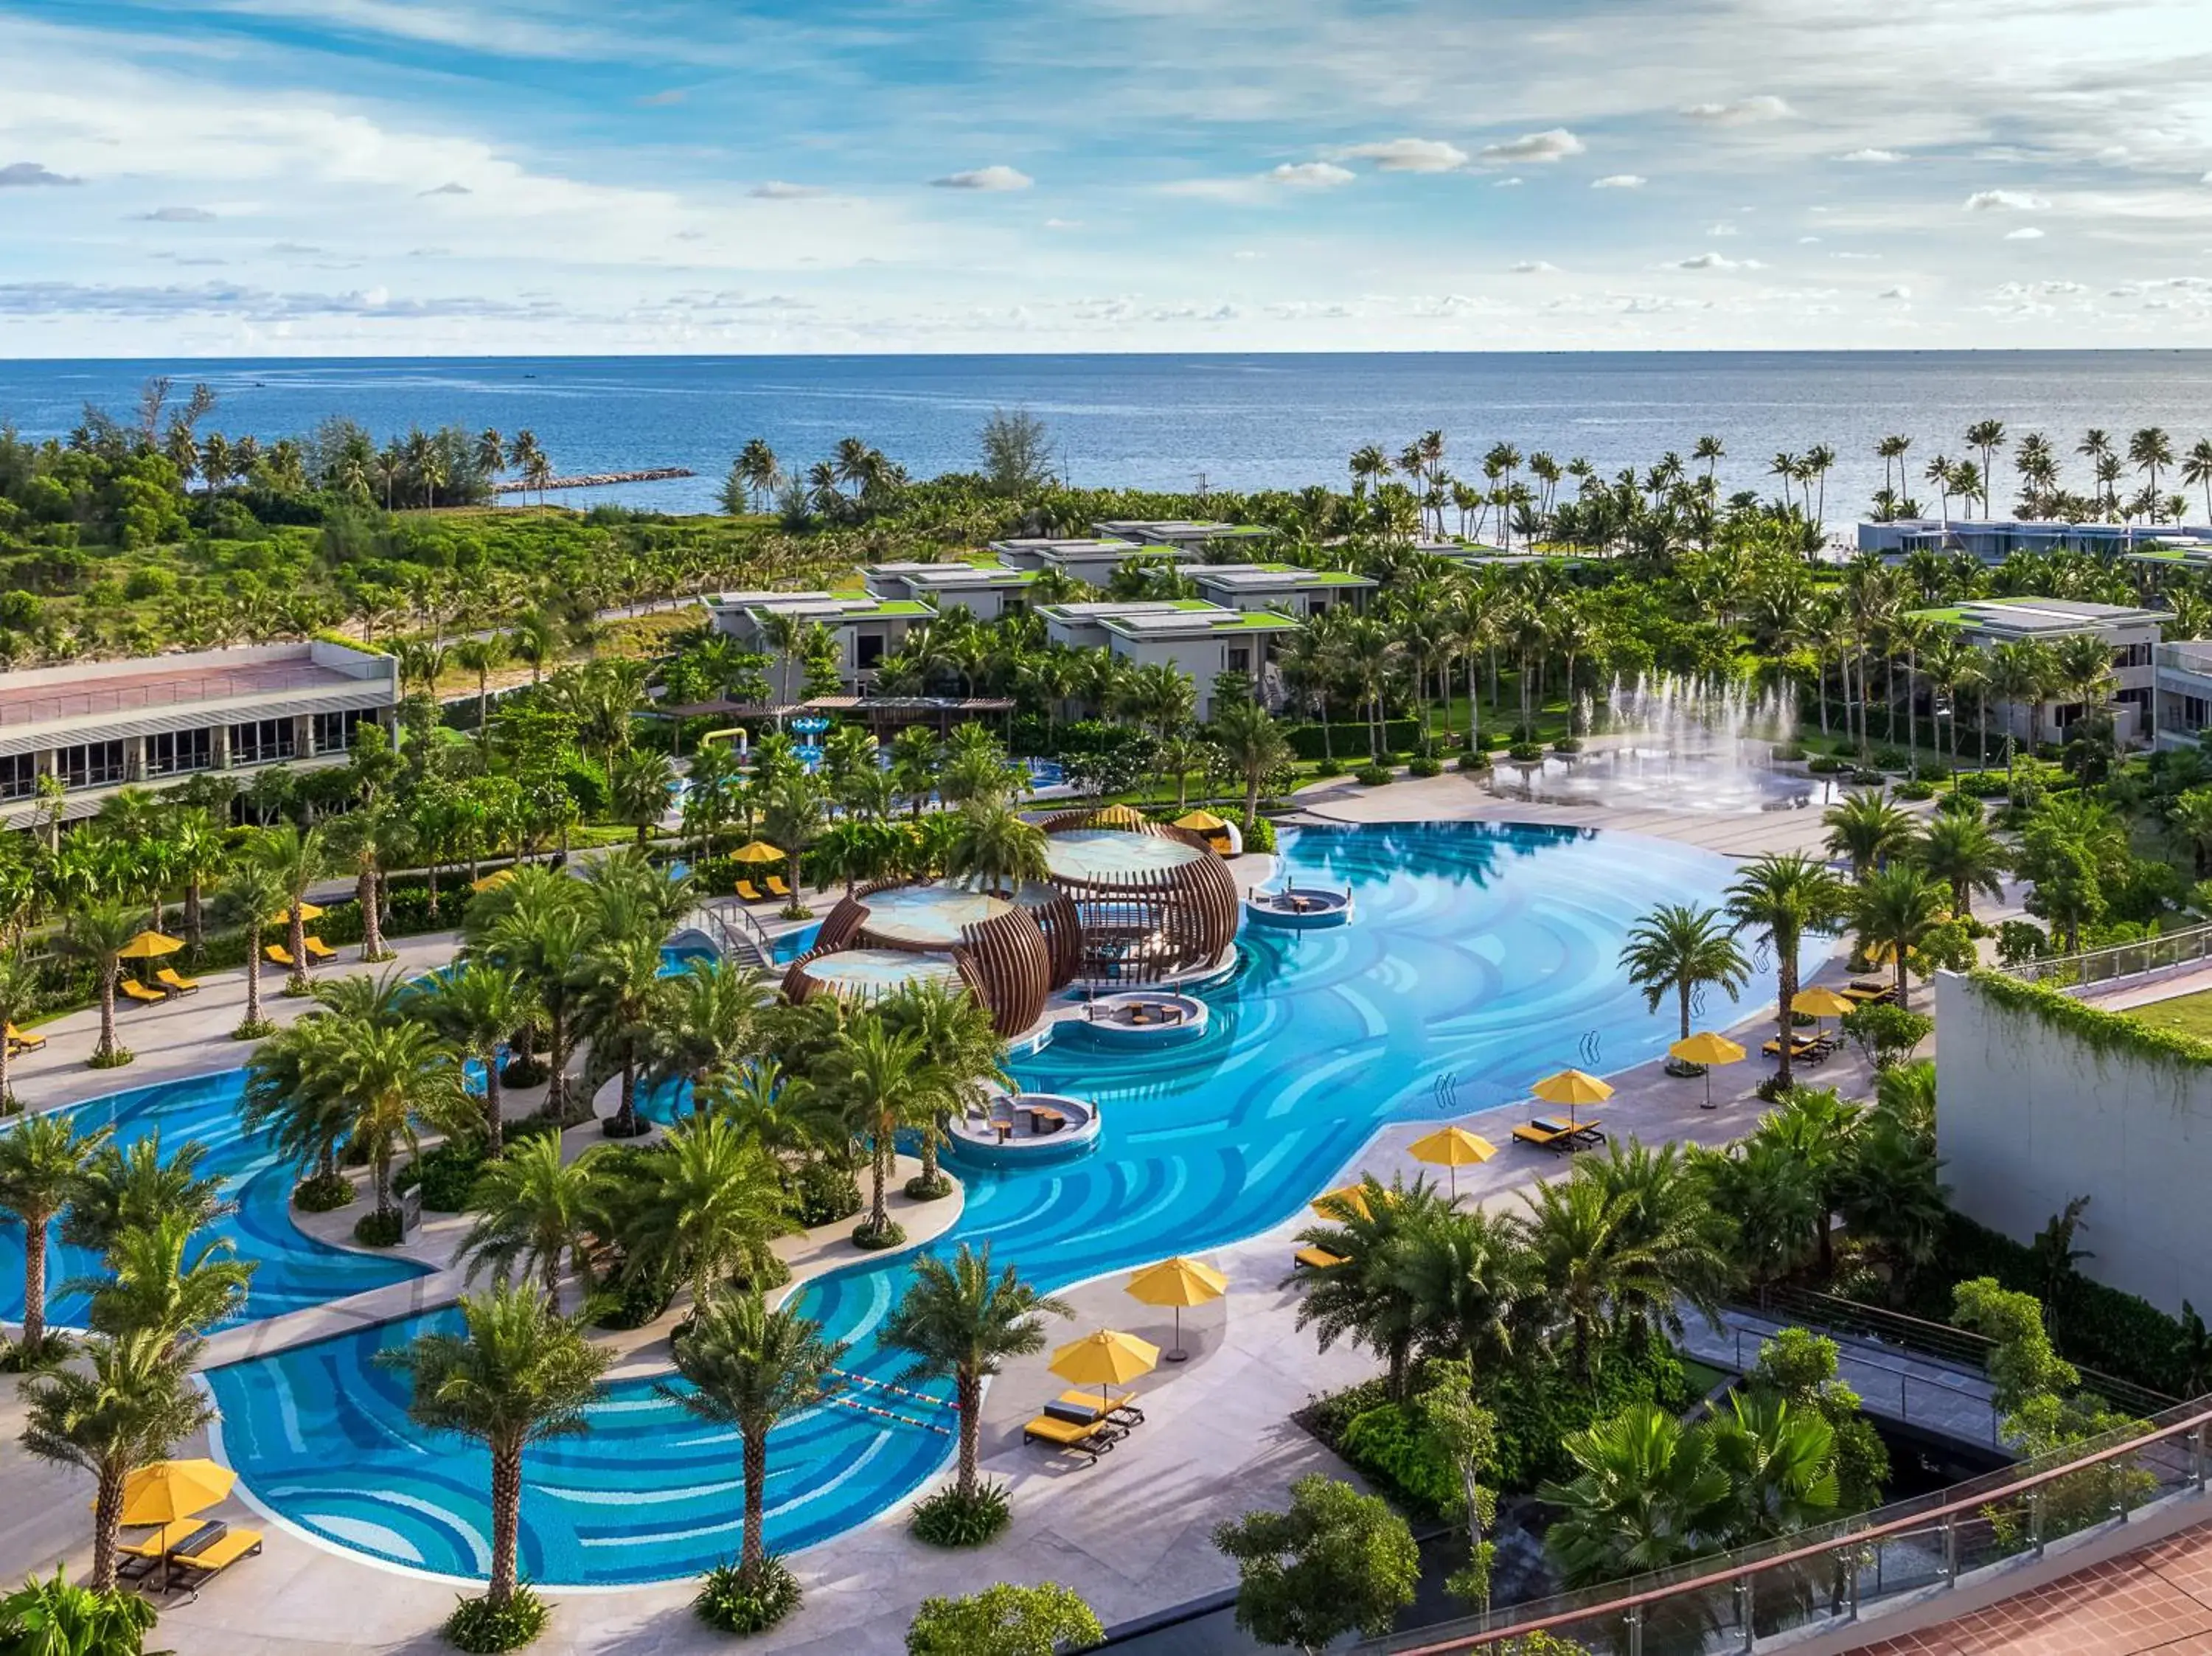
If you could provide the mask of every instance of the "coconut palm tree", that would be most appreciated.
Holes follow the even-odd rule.
[[[1014,1083],[1003,1068],[1004,1045],[989,1011],[965,986],[915,980],[881,1001],[875,1009],[881,1022],[895,1033],[911,1034],[918,1041],[921,1060],[933,1070],[944,1091],[945,1113],[961,1113],[982,1107],[995,1090],[1011,1089]],[[920,1130],[923,1184],[934,1190],[938,1184],[936,1153],[943,1130],[941,1119],[933,1117]]]
[[[672,1130],[659,1151],[639,1158],[629,1170],[620,1197],[619,1230],[631,1271],[663,1283],[685,1283],[698,1306],[737,1273],[757,1279],[769,1270],[772,1239],[796,1229],[785,1210],[777,1163],[731,1120],[712,1113],[692,1116]]]
[[[1848,858],[1854,879],[1863,878],[1870,870],[1903,853],[1912,841],[1915,826],[1913,816],[1876,788],[1850,792],[1824,813],[1822,821],[1829,830],[1824,844],[1832,853]]]
[[[414,835],[406,816],[386,803],[363,805],[346,814],[332,825],[329,842],[335,859],[355,873],[356,900],[362,923],[362,961],[378,962],[392,959],[392,952],[385,947],[381,927],[384,878],[389,868],[404,865],[415,849]]]
[[[1871,958],[1881,959],[1886,952],[1894,961],[1898,1004],[1905,1006],[1909,985],[1908,969],[1911,955],[1929,932],[1945,919],[1949,891],[1917,863],[1900,861],[1870,873],[1858,886],[1850,899],[1850,921],[1863,951]]]
[[[636,1111],[637,1079],[650,1055],[670,992],[662,975],[661,928],[632,925],[602,932],[586,949],[574,969],[579,1032],[592,1041],[594,1064],[613,1061],[622,1076],[618,1113],[605,1125],[609,1137],[633,1137],[646,1130]]]
[[[666,999],[654,1026],[647,1074],[657,1088],[687,1083],[693,1090],[693,1108],[700,1108],[700,1097],[737,1071],[758,1052],[763,1040],[763,1016],[773,1001],[773,991],[761,973],[723,958],[705,958],[689,961],[683,971],[666,980]]]
[[[1260,798],[1272,776],[1289,765],[1295,755],[1278,721],[1255,701],[1232,701],[1218,712],[1207,734],[1245,784],[1245,802],[1241,828],[1247,835],[1255,831]]]
[[[483,1069],[483,1134],[486,1154],[496,1158],[501,1153],[503,1137],[501,1052],[516,1031],[528,1023],[538,1008],[518,971],[485,960],[466,960],[450,971],[433,977],[416,1007],[420,1015],[465,1059],[476,1060]]]
[[[508,658],[507,641],[504,634],[495,632],[483,636],[465,639],[453,647],[450,657],[456,666],[477,676],[477,712],[480,751],[489,755],[489,676]]]
[[[948,1377],[953,1380],[959,1436],[956,1489],[963,1501],[972,1501],[976,1495],[981,1401],[984,1380],[999,1374],[1006,1360],[1035,1354],[1045,1345],[1046,1316],[1073,1316],[1065,1301],[1039,1294],[1009,1265],[994,1274],[988,1243],[979,1251],[963,1243],[951,1261],[927,1253],[915,1259],[909,1286],[881,1327],[880,1344],[913,1357],[904,1377],[909,1380]]]
[[[2002,896],[2002,874],[2010,864],[2007,852],[1978,814],[1944,810],[1929,817],[1909,852],[1931,878],[1949,885],[1951,913],[1959,919],[1971,919],[1971,899],[1978,889],[1996,901]],[[2208,816],[2207,830],[2212,833],[2212,816]]]
[[[122,950],[145,928],[143,913],[135,905],[106,901],[78,909],[68,915],[59,943],[64,953],[93,964],[99,981],[100,1001],[100,1035],[90,1061],[91,1067],[110,1067],[129,1063],[132,1055],[117,1044],[115,1034],[115,1004]]]
[[[594,1146],[565,1163],[560,1135],[545,1131],[521,1138],[480,1173],[467,1200],[471,1225],[456,1247],[452,1264],[463,1268],[471,1284],[486,1270],[501,1280],[535,1276],[550,1300],[557,1297],[563,1260],[580,1275],[587,1274],[586,1244],[605,1225],[598,1159],[604,1147]]]
[[[836,1389],[837,1368],[847,1348],[842,1342],[823,1338],[821,1325],[788,1306],[770,1312],[757,1288],[747,1293],[720,1293],[696,1309],[690,1328],[673,1342],[672,1356],[688,1387],[661,1386],[659,1390],[701,1421],[736,1429],[741,1440],[744,1495],[739,1573],[750,1581],[758,1580],[770,1562],[763,1540],[769,1435],[778,1422],[800,1410],[811,1408]]]
[[[2212,438],[2200,438],[2190,449],[2181,461],[2181,476],[2185,483],[2204,489],[2208,522],[2212,520]]]
[[[303,907],[314,883],[331,871],[332,858],[326,834],[320,827],[302,831],[290,823],[262,831],[249,845],[247,854],[274,875],[283,893],[282,900],[288,926],[288,947],[293,963],[287,992],[305,994],[308,986]]]
[[[895,1030],[880,1017],[865,1017],[852,1028],[842,1050],[830,1055],[823,1083],[854,1138],[866,1139],[871,1147],[872,1191],[869,1215],[855,1235],[885,1239],[891,1234],[885,1185],[895,1156],[896,1131],[903,1126],[931,1128],[957,1103],[946,1077],[926,1057],[920,1035],[909,1030]]]
[[[1769,853],[1747,864],[1728,892],[1728,910],[1739,925],[1763,934],[1773,956],[1778,984],[1778,1080],[1785,1089],[1792,1080],[1792,1006],[1799,980],[1799,950],[1806,932],[1827,931],[1843,916],[1848,889],[1815,859],[1807,855]]]
[[[407,1374],[411,1382],[410,1417],[426,1429],[458,1434],[483,1445],[490,1458],[491,1561],[486,1601],[495,1609],[511,1602],[517,1590],[517,1551],[524,1453],[532,1443],[585,1432],[599,1379],[614,1358],[586,1338],[580,1319],[563,1319],[536,1287],[508,1285],[462,1298],[462,1331],[424,1333],[404,1347],[379,1354],[378,1362]]]
[[[471,904],[467,918],[466,955],[507,966],[520,974],[543,1016],[550,1078],[544,1113],[555,1122],[565,1120],[570,1059],[583,998],[578,964],[594,941],[593,925],[585,909],[586,889],[578,882],[543,867],[520,868],[505,886]]]
[[[218,916],[231,923],[242,925],[246,934],[246,1002],[244,1019],[233,1035],[238,1040],[256,1039],[269,1033],[272,1027],[263,1016],[260,987],[262,942],[264,928],[291,899],[290,889],[269,861],[249,852],[226,867],[214,900]]]
[[[1648,1009],[1655,1011],[1670,989],[1678,998],[1680,1036],[1686,1040],[1691,1033],[1692,1001],[1698,989],[1706,984],[1717,985],[1735,1000],[1749,979],[1750,967],[1721,910],[1689,904],[1662,904],[1644,915],[1630,931],[1619,961],[1632,983],[1644,991]]]
[[[24,1303],[19,1367],[28,1368],[43,1354],[46,1343],[45,1313],[50,1227],[84,1188],[97,1150],[106,1140],[106,1129],[81,1134],[72,1116],[60,1111],[30,1116],[0,1135],[0,1209],[21,1224],[24,1234]]]

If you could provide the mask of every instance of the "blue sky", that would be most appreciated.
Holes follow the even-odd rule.
[[[0,355],[2062,346],[2212,345],[2212,20],[2203,0],[1950,0],[1940,6],[1815,0],[1510,5],[1483,0],[860,0],[860,3],[538,0],[0,0]]]

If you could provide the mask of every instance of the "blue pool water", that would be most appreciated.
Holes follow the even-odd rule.
[[[1717,901],[1733,865],[1686,847],[1571,830],[1455,824],[1370,827],[1285,834],[1284,851],[1294,876],[1356,889],[1357,923],[1328,933],[1248,932],[1242,972],[1207,992],[1212,1025],[1205,1039],[1173,1051],[1125,1054],[1050,1046],[1012,1065],[1023,1087],[1097,1098],[1104,1115],[1101,1148],[1083,1162],[1043,1169],[970,1174],[963,1218],[939,1248],[982,1242],[1048,1289],[1249,1236],[1297,1211],[1385,1123],[1509,1102],[1540,1075],[1570,1062],[1609,1070],[1656,1056],[1672,1034],[1668,1009],[1651,1016],[1615,965],[1622,936],[1654,901]],[[394,1562],[458,1577],[484,1574],[489,1532],[485,1459],[459,1441],[428,1437],[406,1421],[402,1385],[369,1360],[436,1319],[416,1318],[215,1371],[210,1380],[224,1412],[222,1448],[258,1500],[313,1533]],[[609,1386],[584,1435],[532,1449],[526,1463],[522,1568],[541,1584],[619,1584],[692,1576],[736,1550],[743,1501],[734,1435],[695,1421],[644,1380]],[[769,1545],[786,1551],[825,1539],[880,1511],[933,1475],[951,1451],[952,1417],[944,1404],[861,1386],[851,1394],[899,1418],[832,1403],[805,1411],[775,1433],[767,1502]],[[860,1264],[807,1286],[799,1303],[851,1347],[846,1368],[873,1380],[896,1382],[903,1362],[873,1342],[908,1272],[893,1261]]]
[[[197,1140],[209,1146],[202,1170],[222,1177],[237,1210],[213,1228],[235,1243],[240,1257],[258,1262],[241,1320],[276,1316],[424,1274],[424,1268],[404,1259],[334,1247],[307,1237],[292,1223],[289,1198],[296,1173],[243,1131],[237,1115],[246,1082],[243,1069],[128,1090],[73,1107],[70,1112],[85,1127],[110,1126],[118,1143],[129,1144],[158,1131],[166,1146]],[[55,1241],[48,1255],[49,1317],[66,1325],[82,1319],[83,1301],[52,1294],[67,1278],[97,1272],[98,1257]],[[0,1316],[19,1320],[22,1311],[22,1225],[11,1219],[0,1223]]]

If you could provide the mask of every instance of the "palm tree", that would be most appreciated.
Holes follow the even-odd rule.
[[[426,1026],[408,1021],[392,1025],[330,1015],[333,1044],[327,1056],[353,1113],[351,1135],[354,1144],[368,1156],[378,1214],[393,1215],[390,1174],[398,1148],[419,1149],[419,1131],[426,1126],[467,1134],[477,1126],[477,1108],[465,1089],[455,1055]]]
[[[922,981],[912,982],[878,1003],[875,1010],[882,1023],[896,1033],[912,1034],[919,1044],[921,1060],[933,1071],[942,1089],[946,1114],[981,1107],[995,1089],[1011,1089],[1014,1084],[1002,1066],[1005,1046],[988,1009],[964,986]],[[920,1128],[923,1186],[938,1189],[937,1147],[943,1130],[940,1119],[933,1117]]]
[[[543,1013],[550,1077],[544,1112],[551,1120],[563,1121],[567,1109],[568,1070],[582,997],[576,966],[593,941],[592,927],[582,907],[586,891],[580,883],[548,869],[534,867],[520,870],[498,895],[500,901],[486,907],[482,899],[470,909],[468,954],[507,966],[519,972]]]
[[[24,1234],[24,1304],[19,1368],[28,1369],[44,1353],[46,1342],[45,1319],[49,1227],[83,1189],[96,1150],[106,1141],[106,1129],[81,1135],[71,1115],[53,1112],[28,1117],[0,1136],[0,1209],[21,1224]]]
[[[975,1499],[982,1386],[1008,1359],[1033,1355],[1045,1345],[1045,1316],[1072,1317],[1074,1310],[1059,1299],[1040,1295],[1010,1266],[994,1275],[989,1244],[978,1251],[963,1243],[950,1262],[927,1253],[915,1259],[909,1287],[881,1326],[880,1344],[913,1356],[905,1379],[952,1378],[959,1429],[957,1491],[963,1503]]]
[[[937,1120],[956,1103],[945,1076],[926,1058],[919,1034],[893,1028],[879,1017],[863,1018],[850,1032],[842,1050],[831,1055],[827,1085],[854,1137],[867,1140],[871,1145],[872,1191],[869,1216],[855,1235],[885,1239],[891,1234],[886,1187],[899,1127],[915,1125],[934,1130]]]
[[[1516,1307],[1534,1289],[1516,1221],[1508,1216],[1456,1209],[1431,1216],[1406,1234],[1396,1261],[1422,1350],[1429,1355],[1450,1357],[1466,1363],[1472,1374],[1510,1357],[1513,1350],[1512,1319]]]
[[[331,859],[326,835],[320,827],[302,831],[290,823],[267,829],[249,844],[248,854],[271,873],[282,889],[288,927],[288,946],[293,964],[287,992],[306,993],[308,985],[303,907],[314,883],[330,871]]]
[[[1271,777],[1291,763],[1293,755],[1289,743],[1276,719],[1255,701],[1233,701],[1218,712],[1207,735],[1245,783],[1245,802],[1242,827],[1246,834],[1255,832],[1260,797]]]
[[[689,1084],[693,1090],[693,1108],[700,1107],[700,1096],[739,1069],[762,1046],[762,1016],[772,1001],[772,992],[762,974],[726,959],[690,960],[683,971],[666,980],[666,998],[654,1029],[647,1074],[656,1085]]]
[[[465,639],[453,647],[451,657],[457,667],[476,674],[478,681],[477,710],[480,750],[489,755],[489,674],[503,664],[508,654],[506,635],[495,632],[484,636]]]
[[[820,1325],[788,1306],[770,1312],[757,1289],[744,1294],[720,1293],[696,1309],[690,1328],[673,1342],[672,1356],[689,1389],[659,1388],[692,1415],[708,1423],[736,1429],[742,1443],[744,1498],[740,1574],[756,1581],[769,1561],[763,1541],[769,1434],[781,1419],[820,1403],[836,1386],[837,1366],[848,1349],[842,1342],[823,1339]]]
[[[1726,1542],[1737,1545],[1796,1532],[1831,1516],[1839,1497],[1833,1428],[1815,1409],[1766,1392],[1732,1393],[1729,1413],[1717,1416],[1707,1428],[1714,1463],[1728,1479],[1734,1498],[1727,1525]]]
[[[1723,988],[1734,1001],[1749,980],[1750,967],[1720,910],[1688,904],[1662,904],[1642,917],[1630,931],[1619,961],[1632,983],[1644,992],[1648,1009],[1655,1011],[1670,989],[1678,997],[1680,1037],[1689,1037],[1692,998],[1699,986],[1711,983]]]
[[[2212,520],[2212,438],[2200,438],[2189,450],[2181,463],[2181,476],[2185,483],[2204,489],[2208,522]]]
[[[1726,1528],[1735,1490],[1728,1471],[1713,1461],[1711,1438],[1648,1403],[1639,1403],[1566,1439],[1563,1447],[1579,1470],[1572,1480],[1547,1483],[1539,1497],[1562,1508],[1546,1536],[1547,1547],[1570,1586],[1577,1587],[1664,1568],[1717,1548]]]
[[[765,500],[772,496],[781,479],[781,470],[776,456],[764,440],[756,436],[747,441],[737,458],[733,470],[745,488],[757,500]]]
[[[1903,853],[1911,843],[1916,822],[1911,814],[1877,788],[1850,792],[1824,813],[1822,821],[1829,830],[1824,844],[1832,853],[1847,858],[1854,879],[1863,878],[1870,870]]]
[[[33,1457],[90,1473],[96,1481],[91,1586],[99,1592],[113,1592],[117,1580],[117,1544],[126,1482],[136,1469],[167,1457],[176,1444],[207,1424],[216,1411],[189,1372],[197,1342],[175,1349],[160,1329],[91,1341],[88,1366],[75,1364],[27,1380],[21,1392],[27,1410],[22,1444]]]
[[[2173,466],[2174,458],[2170,439],[2161,428],[2149,427],[2135,431],[2129,439],[2128,459],[2147,476],[2147,493],[2154,501],[2157,498],[2159,470]]]
[[[0,951],[0,1024],[12,1026],[35,1015],[45,1004],[39,971],[16,949]],[[15,1095],[9,1074],[10,1043],[0,1039],[0,1115],[12,1113],[21,1107]]]
[[[150,1225],[127,1227],[114,1239],[103,1261],[103,1273],[64,1283],[64,1294],[89,1295],[88,1324],[96,1331],[117,1337],[141,1331],[160,1332],[173,1351],[243,1312],[258,1262],[237,1259],[235,1241],[219,1235],[193,1246],[195,1226],[190,1215],[169,1214]]]
[[[1886,950],[1894,960],[1898,1004],[1905,1006],[1909,986],[1908,966],[1911,952],[1945,917],[1947,889],[1916,863],[1900,861],[1870,873],[1858,886],[1851,899],[1851,922],[1864,953],[1878,960]]]
[[[1683,1147],[1671,1143],[1654,1149],[1632,1139],[1626,1147],[1615,1140],[1604,1158],[1579,1160],[1571,1176],[1595,1185],[1613,1214],[1617,1244],[1642,1262],[1640,1270],[1617,1275],[1611,1294],[1613,1316],[1632,1331],[1662,1330],[1679,1341],[1682,1332],[1680,1307],[1687,1305],[1715,1322],[1723,1297],[1735,1284],[1725,1248],[1726,1222],[1711,1203],[1709,1192]]]
[[[467,1200],[472,1224],[455,1248],[453,1265],[465,1267],[470,1283],[486,1270],[501,1280],[535,1275],[550,1301],[557,1297],[563,1260],[581,1275],[587,1271],[585,1254],[587,1238],[598,1233],[602,1222],[597,1145],[564,1163],[562,1142],[558,1133],[535,1133],[521,1139],[480,1173]]]
[[[1979,470],[1981,497],[1984,519],[1991,516],[1990,494],[1993,483],[1995,455],[2006,441],[2007,429],[2003,422],[1992,419],[1978,422],[1969,427],[1965,435],[1966,445],[1982,453],[1982,461]]]
[[[339,819],[332,827],[330,848],[343,864],[350,865],[356,876],[356,901],[362,922],[362,961],[376,962],[392,959],[392,952],[385,947],[380,922],[386,870],[404,864],[414,849],[414,837],[406,818],[390,805],[380,803],[357,808]]]
[[[264,928],[290,899],[289,889],[267,860],[249,852],[233,862],[225,870],[216,890],[216,905],[219,917],[244,926],[246,935],[246,1003],[244,1020],[234,1034],[234,1039],[254,1039],[267,1034],[271,1027],[263,1016],[259,986]]]
[[[1823,1280],[1832,1276],[1833,1259],[1831,1216],[1841,1204],[1850,1178],[1855,1149],[1866,1114],[1863,1107],[1844,1100],[1832,1089],[1794,1089],[1763,1119],[1753,1139],[1795,1161],[1813,1195],[1813,1242]]]
[[[946,858],[946,872],[953,877],[986,880],[993,895],[1006,895],[1009,883],[1043,880],[1047,872],[1045,835],[1007,805],[994,802],[977,802],[959,807]]]
[[[1728,892],[1728,909],[1740,927],[1748,926],[1763,934],[1773,955],[1778,983],[1778,1081],[1785,1089],[1792,1080],[1792,1005],[1799,982],[1799,950],[1806,932],[1824,931],[1833,925],[1844,911],[1847,888],[1816,860],[1807,855],[1768,853],[1747,864]]]
[[[532,1444],[588,1429],[588,1408],[613,1355],[586,1339],[580,1321],[564,1319],[535,1287],[504,1286],[460,1301],[464,1331],[423,1333],[406,1346],[379,1354],[378,1361],[408,1375],[412,1383],[410,1417],[426,1429],[456,1433],[484,1445],[491,1461],[492,1545],[487,1602],[495,1609],[511,1602],[517,1590],[517,1552],[524,1452]]]
[[[483,1134],[486,1154],[497,1158],[502,1148],[501,1052],[516,1031],[527,1024],[538,1008],[518,972],[484,960],[469,960],[432,979],[419,1005],[420,1015],[465,1057],[481,1065],[484,1071]]]
[[[63,1219],[59,1234],[64,1244],[89,1252],[106,1253],[127,1229],[150,1228],[167,1216],[179,1216],[191,1230],[204,1228],[231,1214],[236,1206],[224,1196],[225,1181],[218,1176],[200,1172],[209,1148],[198,1140],[186,1140],[166,1157],[158,1128],[124,1147],[106,1139],[94,1149],[87,1174]]]
[[[1295,1325],[1317,1328],[1320,1349],[1326,1352],[1339,1338],[1347,1338],[1382,1357],[1387,1366],[1386,1391],[1394,1400],[1404,1398],[1412,1354],[1419,1333],[1411,1286],[1401,1267],[1407,1238],[1449,1207],[1445,1198],[1423,1177],[1408,1186],[1398,1179],[1387,1187],[1370,1174],[1363,1179],[1356,1198],[1348,1196],[1327,1202],[1326,1222],[1300,1231],[1298,1244],[1322,1249],[1344,1261],[1325,1271],[1301,1273],[1292,1280],[1301,1296]]]
[[[2004,847],[1978,815],[1944,810],[1929,818],[1910,852],[1929,876],[1950,886],[1952,914],[1960,919],[1971,919],[1971,897],[1977,889],[1996,900],[2002,896],[2002,875],[2009,862]],[[2212,817],[2208,817],[2207,829],[2212,832]]]
[[[111,1067],[130,1063],[131,1053],[118,1046],[115,1037],[115,1005],[122,951],[144,928],[144,914],[134,905],[106,901],[74,912],[68,916],[59,943],[65,953],[92,963],[97,974],[100,998],[100,1036],[90,1061],[91,1067]]]
[[[611,773],[609,788],[615,820],[633,826],[639,848],[645,847],[650,830],[662,821],[672,807],[674,772],[669,756],[652,749],[633,749],[619,755]]]
[[[592,1041],[594,1063],[614,1061],[622,1077],[618,1113],[606,1123],[605,1131],[610,1137],[633,1137],[646,1130],[636,1111],[637,1080],[653,1045],[668,995],[666,981],[660,976],[662,927],[637,925],[603,932],[587,949],[574,971],[580,1032]]]
[[[637,1159],[622,1197],[621,1232],[629,1269],[665,1283],[684,1283],[690,1287],[695,1306],[705,1303],[714,1290],[740,1271],[757,1280],[769,1269],[771,1240],[795,1229],[784,1209],[778,1165],[732,1121],[718,1114],[695,1115],[673,1128],[659,1150]]]

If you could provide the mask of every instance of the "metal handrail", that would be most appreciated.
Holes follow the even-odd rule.
[[[2061,989],[2076,989],[2101,985],[2212,959],[2212,923],[2136,941],[1996,968],[2024,983],[2046,983]]]
[[[275,670],[249,668],[182,676],[156,676],[154,682],[141,685],[118,684],[105,688],[89,687],[0,701],[0,725],[33,724],[54,719],[125,713],[295,689],[344,688],[351,681],[328,668],[305,665]]]
[[[724,904],[702,902],[695,906],[690,919],[713,939],[725,955],[752,955],[763,969],[774,967],[773,941],[754,917],[733,899]],[[730,924],[732,914],[743,924],[741,927]],[[743,927],[749,926],[752,934],[749,936]]]
[[[1629,1629],[1633,1651],[1648,1609],[1720,1589],[1743,1589],[1762,1574],[1835,1561],[1838,1553],[1861,1553],[1872,1544],[1921,1532],[1942,1532],[1949,1581],[1955,1586],[1959,1576],[1956,1527],[1961,1518],[1985,1516],[1994,1505],[2027,1497],[2039,1556],[2042,1503],[2033,1497],[2057,1482],[2139,1454],[2156,1444],[2188,1437],[2188,1484],[2193,1495],[2203,1495],[2207,1485],[2208,1429],[2212,1429],[2212,1394],[2166,1411],[2146,1426],[2123,1427],[2089,1445],[2073,1445],[2044,1458],[2032,1472],[2009,1468],[1860,1516],[1644,1577],[1513,1606],[1480,1619],[1484,1626],[1442,1636],[1433,1629],[1362,1644],[1360,1651],[1395,1653],[1395,1656],[1462,1656],[1537,1632],[1559,1629],[1595,1620],[1619,1618]],[[1852,1578],[1849,1613],[1855,1620],[1860,1603],[1856,1575]],[[2126,1516],[2124,1492],[2118,1516]]]

